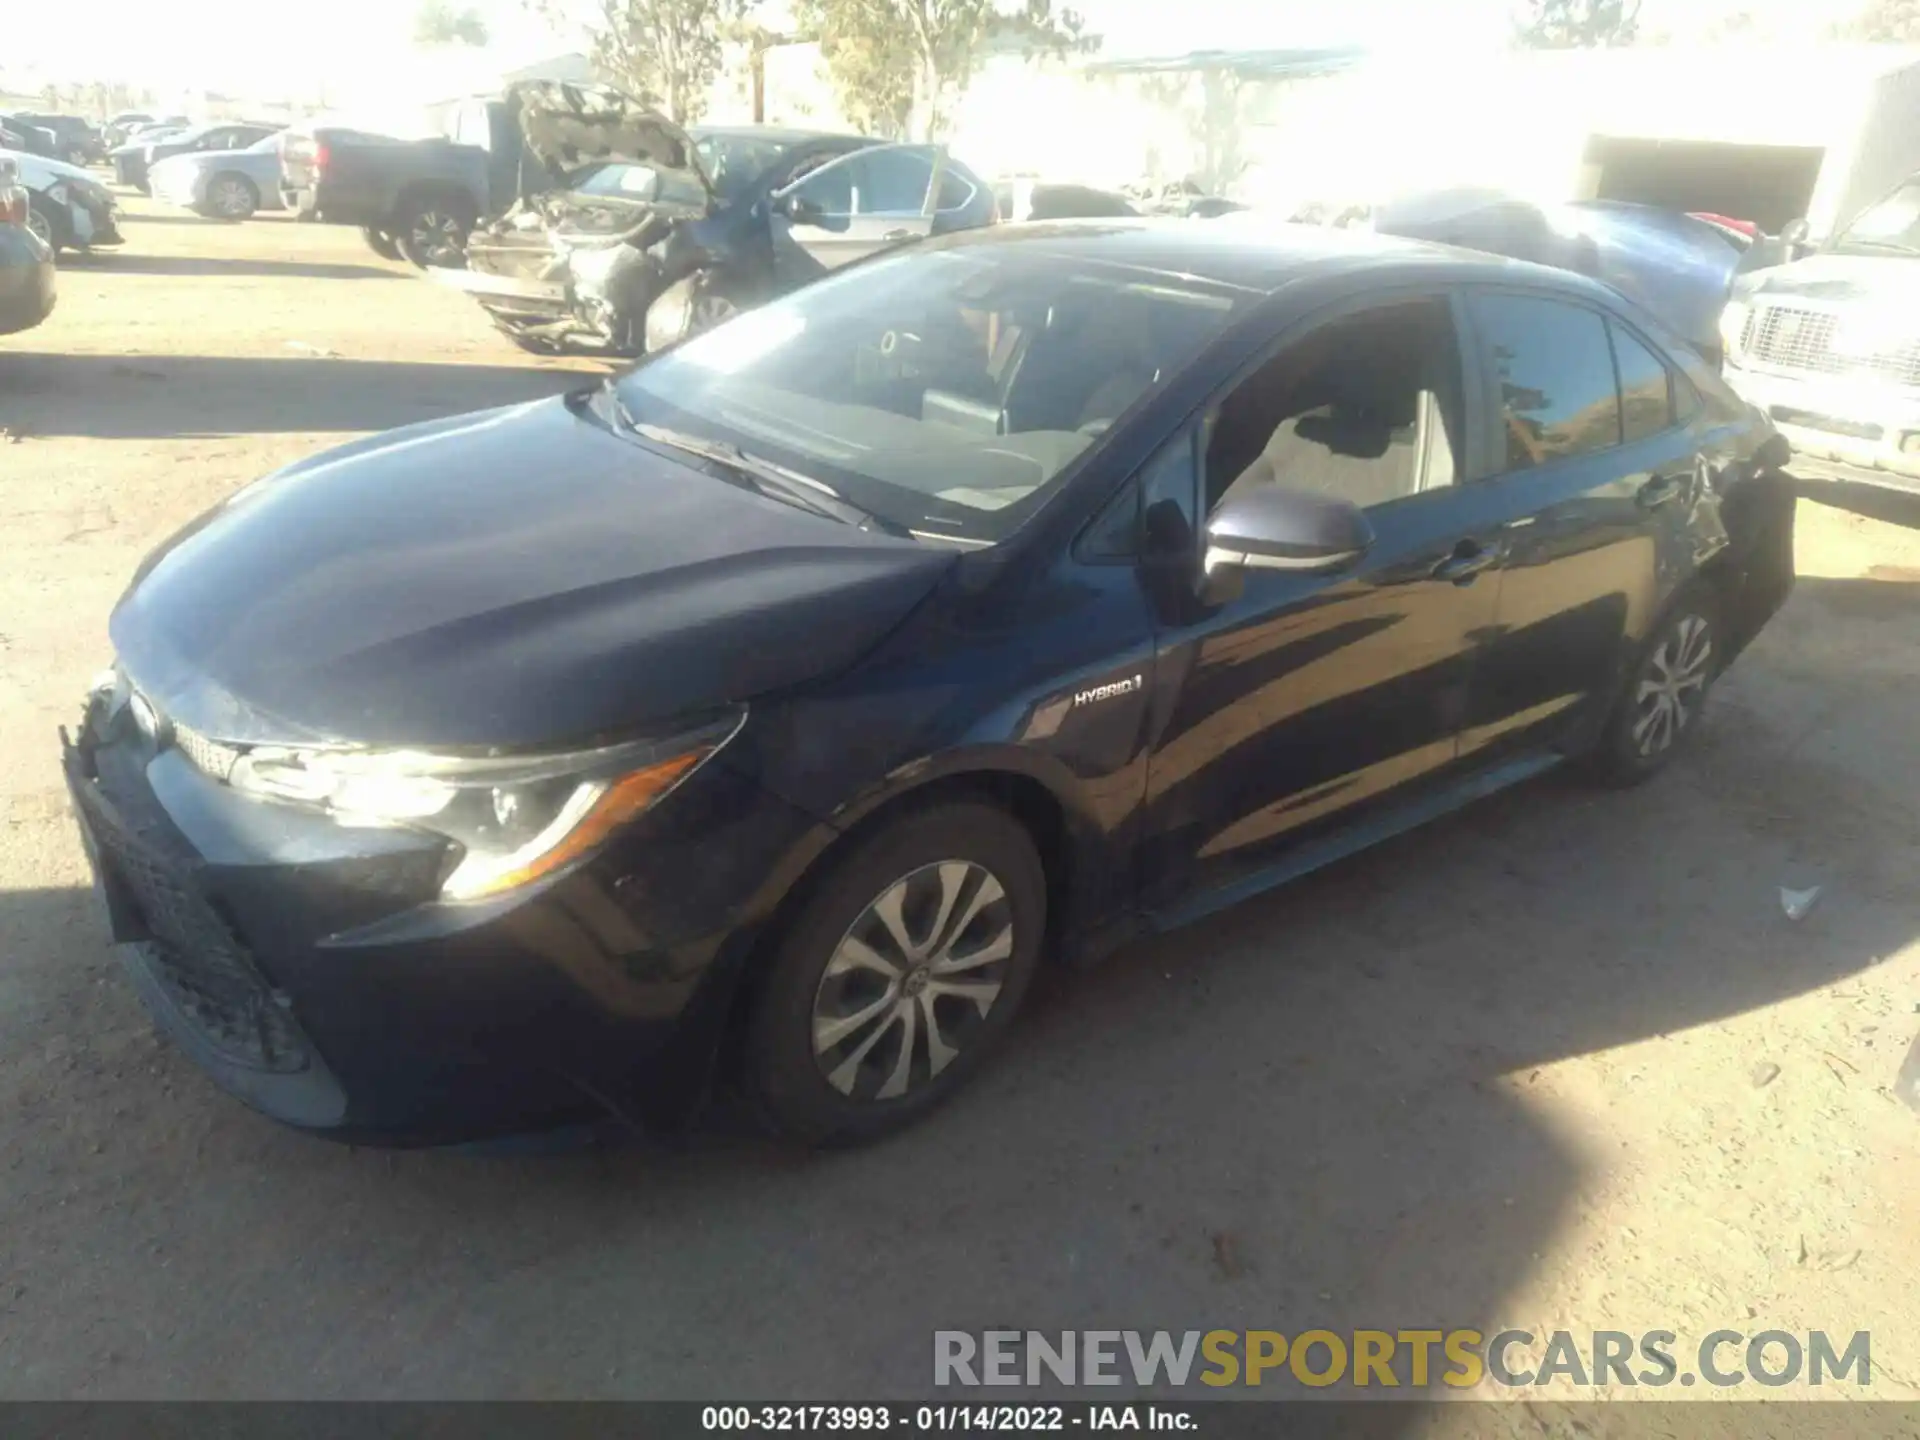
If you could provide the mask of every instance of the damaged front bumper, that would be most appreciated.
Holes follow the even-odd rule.
[[[65,191],[65,203],[68,215],[68,234],[66,243],[77,249],[86,250],[123,245],[124,238],[117,228],[118,210],[115,201],[107,194],[93,195],[68,187]]]

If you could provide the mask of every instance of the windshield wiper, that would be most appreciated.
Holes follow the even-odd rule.
[[[911,530],[862,508],[824,482],[791,469],[730,442],[714,440],[677,429],[639,420],[616,394],[612,403],[620,423],[634,434],[724,467],[760,493],[859,528],[912,539]]]

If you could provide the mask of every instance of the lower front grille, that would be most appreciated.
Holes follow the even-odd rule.
[[[1743,346],[1754,360],[1784,369],[1821,374],[1874,376],[1905,386],[1920,387],[1920,333],[1912,342],[1871,352],[1855,354],[1835,348],[1835,339],[1847,315],[1840,312],[1776,305],[1759,307],[1747,320]]]
[[[144,948],[154,978],[204,1041],[225,1060],[253,1069],[285,1074],[307,1068],[311,1058],[308,1046],[287,1006],[274,995],[228,923],[202,894],[190,863],[169,854],[129,825],[83,781],[76,788],[84,811],[83,820],[96,844],[106,883],[120,882],[149,933]]]

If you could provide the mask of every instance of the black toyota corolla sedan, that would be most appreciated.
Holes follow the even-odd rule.
[[[855,265],[573,395],[408,427],[300,462],[239,491],[150,556],[111,617],[116,663],[98,679],[65,764],[112,928],[154,1016],[223,1087],[281,1121],[348,1139],[418,1144],[530,1128],[594,1108],[657,1127],[684,1119],[723,1069],[782,1131],[811,1142],[862,1140],[910,1121],[964,1082],[1006,1032],[1039,965],[1177,925],[1568,760],[1618,784],[1657,771],[1694,732],[1708,689],[1791,587],[1792,502],[1785,444],[1656,318],[1583,277],[1401,240],[1229,220],[996,226]]]

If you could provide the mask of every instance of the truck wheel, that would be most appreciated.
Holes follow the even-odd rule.
[[[439,268],[463,268],[465,264],[464,246],[475,219],[465,202],[441,197],[426,196],[404,202],[393,232],[393,238],[403,257],[418,269]]]
[[[361,231],[363,238],[368,246],[377,256],[392,261],[401,261],[403,258],[392,236],[382,230],[372,227],[362,227]]]

